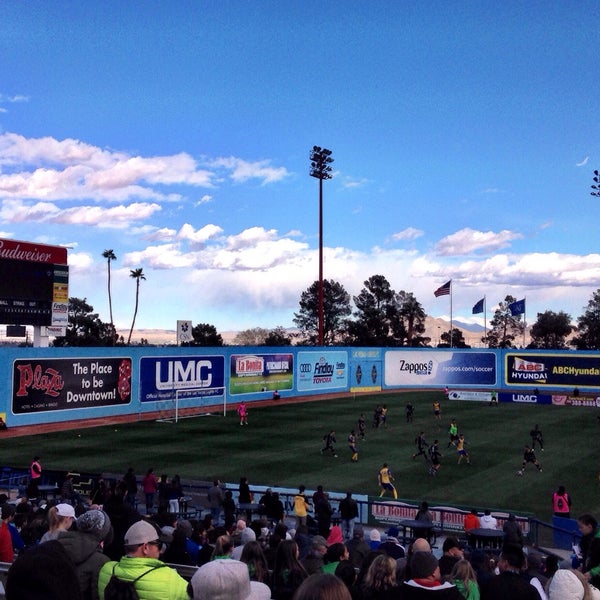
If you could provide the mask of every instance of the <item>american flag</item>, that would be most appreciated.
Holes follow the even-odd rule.
[[[435,298],[444,295],[450,295],[451,283],[452,280],[449,280],[449,281],[434,291]]]

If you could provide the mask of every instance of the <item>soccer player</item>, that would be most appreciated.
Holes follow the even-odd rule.
[[[351,458],[352,462],[357,462],[358,460],[358,452],[356,442],[356,435],[354,430],[352,430],[349,435],[348,438],[348,444],[350,449],[352,453],[352,457]]]
[[[243,401],[238,405],[237,412],[240,418],[240,426],[247,425],[248,425],[248,421],[247,419],[248,415],[248,411],[246,403]]]
[[[330,429],[330,432],[323,436],[324,447],[321,450],[321,454],[328,450],[330,450],[333,456],[337,458],[337,454],[335,453],[335,449],[334,445],[336,442],[335,431]]]
[[[415,439],[415,443],[417,446],[417,452],[412,455],[412,459],[415,460],[417,456],[423,455],[426,461],[429,462],[428,455],[427,457],[426,449],[430,445],[426,441],[424,431],[421,431]]]
[[[429,448],[429,453],[431,461],[431,465],[429,469],[429,474],[432,476],[436,476],[441,466],[440,460],[443,456],[439,450],[439,442],[436,438],[433,444]]]
[[[386,421],[387,419],[388,409],[386,405],[383,405],[381,409],[380,418],[380,425],[383,427],[387,427]]]
[[[393,495],[394,499],[397,499],[397,492],[392,482],[394,479],[390,470],[387,463],[383,463],[383,465],[378,474],[378,482],[381,488],[381,492],[379,497],[383,497],[387,491],[391,491]]]
[[[542,471],[542,467],[537,459],[534,449],[526,445],[524,448],[523,460],[522,463],[521,474],[524,474],[525,468],[528,463],[532,463],[537,469],[540,473]]]
[[[380,424],[381,414],[382,410],[382,406],[378,405],[374,410],[373,415],[373,422],[372,427],[374,428],[378,428]]]
[[[461,464],[463,458],[467,458],[466,459],[467,464],[470,464],[470,457],[468,452],[465,446],[466,442],[463,433],[459,434],[456,446],[458,455],[458,459],[457,464]]]
[[[532,441],[531,445],[531,449],[535,451],[535,446],[536,442],[539,444],[541,451],[544,451],[543,438],[542,432],[539,428],[539,426],[537,423],[534,428],[530,432],[530,436]]]
[[[434,401],[433,403],[433,407],[434,419],[439,423],[441,420],[441,405],[439,401]]]
[[[406,405],[406,421],[407,423],[411,423],[413,422],[414,412],[414,408],[413,404],[409,401]],[[600,420],[600,415],[599,418]]]
[[[366,436],[366,419],[364,413],[362,413],[359,417],[357,422],[358,426],[358,435],[360,436],[361,440],[365,440]]]
[[[453,418],[449,426],[449,441],[447,447],[448,449],[451,446],[456,446],[458,439],[458,428],[456,423],[456,419]]]

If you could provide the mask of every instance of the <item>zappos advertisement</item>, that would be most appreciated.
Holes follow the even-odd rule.
[[[437,385],[451,385],[474,386],[497,385],[497,372],[496,357],[494,352],[480,352],[471,350],[463,352],[454,350],[442,351],[389,350],[385,352],[385,385],[390,387],[412,385],[422,387]]]

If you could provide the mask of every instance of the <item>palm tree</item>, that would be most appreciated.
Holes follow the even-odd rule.
[[[132,324],[129,334],[128,338],[127,345],[129,345],[134,327],[135,321],[137,315],[139,296],[139,292],[140,280],[145,280],[146,278],[143,273],[143,268],[138,268],[130,271],[130,276],[136,280],[136,289],[135,306]]]
[[[107,261],[108,285],[108,296],[109,306],[110,322],[111,326],[114,326],[113,319],[112,307],[111,288],[111,270],[110,266],[111,262],[117,258],[112,249],[107,249],[101,254]]]

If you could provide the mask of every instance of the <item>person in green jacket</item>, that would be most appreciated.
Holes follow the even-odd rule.
[[[466,600],[480,600],[480,593],[475,572],[469,561],[461,558],[454,566],[451,573],[450,580],[455,585],[462,596]]]
[[[159,539],[159,531],[149,522],[142,520],[137,522],[128,529],[124,538],[125,554],[119,562],[111,561],[106,563],[100,571],[98,582],[99,598],[104,600],[104,591],[113,574],[124,581],[132,581],[139,577],[134,585],[140,600],[189,600],[187,581],[179,575],[177,571],[159,560],[162,544]]]

